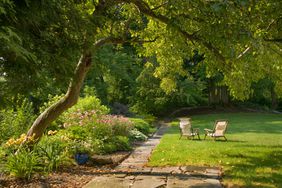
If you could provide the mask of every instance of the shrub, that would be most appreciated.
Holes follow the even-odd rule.
[[[98,153],[102,154],[111,153],[115,151],[124,150],[128,150],[130,147],[129,140],[126,138],[130,136],[130,131],[133,127],[131,122],[129,119],[122,116],[108,115],[99,114],[95,111],[83,111],[79,110],[74,112],[69,116],[69,120],[65,123],[67,128],[63,131],[65,136],[79,144],[85,145],[80,147],[83,149],[88,149],[94,153]],[[91,144],[91,149],[88,148]]]
[[[104,141],[98,139],[92,138],[94,139],[91,139],[89,143],[90,143],[91,150],[90,151],[95,154],[103,154],[107,152],[103,152],[104,145]]]
[[[98,142],[96,140],[96,152],[99,154],[107,154],[112,153],[118,151],[127,151],[131,149],[130,143],[128,138],[124,136],[114,136],[107,140],[108,141]]]
[[[130,141],[129,143],[129,138],[124,136],[117,136],[113,138],[113,141],[117,148],[117,151],[126,151],[131,150]]]
[[[28,102],[27,98],[20,103],[20,104],[15,107],[15,110],[11,109],[3,110],[0,111],[0,144],[12,137],[19,137],[22,133],[26,132],[33,122],[34,118],[32,103]]]
[[[104,140],[111,137],[116,136],[129,136],[129,132],[132,128],[132,124],[130,120],[129,122],[129,119],[122,116],[106,115],[101,115],[88,124],[89,127],[93,127],[92,133],[92,137],[95,137],[93,138]]]
[[[131,118],[130,120],[133,122],[134,128],[146,135],[148,136],[151,132],[151,130],[150,132],[151,127],[145,120],[137,118]]]
[[[102,141],[106,141],[112,137],[113,135],[112,128],[109,124],[103,123],[97,123],[93,128],[93,130],[91,132],[91,138],[94,139],[98,139]]]
[[[93,150],[91,143],[90,139],[89,141],[88,139],[86,142],[82,141],[76,141],[72,144],[72,148],[71,153],[72,155],[79,154],[88,154],[95,151],[96,150]]]
[[[105,142],[107,143],[103,143],[100,147],[99,154],[109,154],[114,152],[118,150],[117,145],[113,142]]]
[[[82,112],[95,110],[98,114],[105,114],[109,113],[109,109],[105,106],[100,104],[102,103],[101,102],[97,97],[93,96],[87,96],[83,98],[80,98],[77,104],[72,107],[68,110],[67,109],[67,113],[70,113],[80,111]]]
[[[75,140],[86,140],[89,134],[89,130],[84,126],[80,126],[76,125],[74,126],[72,126],[67,129],[68,135],[69,138]]]
[[[109,110],[106,106],[102,105],[101,104],[100,100],[94,96],[87,96],[83,98],[80,98],[77,104],[70,108],[65,112],[58,118],[49,126],[47,131],[51,129],[54,130],[59,129],[60,125],[64,124],[69,126],[74,125],[79,125],[81,119],[80,117],[88,113],[106,114],[110,111]],[[42,112],[47,108],[56,102],[61,98],[64,96],[62,95],[57,95],[53,96],[49,95],[48,98],[49,100],[40,108],[40,112]]]
[[[144,134],[138,130],[136,129],[134,129],[130,131],[130,139],[134,141],[144,141],[148,139],[148,137]]]
[[[49,172],[55,170],[57,170],[59,166],[67,165],[70,163],[70,159],[67,155],[67,148],[69,147],[68,143],[64,142],[57,137],[55,136],[44,136],[40,141],[34,149],[38,154],[40,158],[41,162],[44,167],[44,171]]]
[[[108,115],[106,116],[105,116],[101,119],[107,119],[111,121],[109,123],[111,124],[113,131],[113,135],[120,136],[129,136],[129,133],[132,128],[133,128],[133,124],[132,123],[129,119],[122,116],[118,116]]]
[[[128,106],[117,102],[114,102],[111,110],[111,113],[114,114],[118,115],[131,116],[132,114],[133,113],[129,112]]]
[[[6,171],[7,171],[12,175],[18,178],[26,179],[29,180],[32,176],[35,173],[41,170],[42,170],[42,168],[40,164],[40,160],[39,157],[35,151],[31,151],[26,148],[22,148],[16,153],[18,154],[12,154],[8,156],[6,167]]]

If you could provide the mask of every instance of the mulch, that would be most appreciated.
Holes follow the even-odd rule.
[[[92,158],[88,161],[86,165],[74,165],[63,168],[61,168],[55,172],[51,173],[47,175],[35,175],[32,179],[28,181],[15,178],[0,173],[0,188],[4,187],[17,188],[74,188],[78,188],[82,187],[92,180],[96,175],[100,175],[106,173],[113,172],[113,168],[117,165],[132,152],[116,152],[116,153],[99,157],[99,159],[104,158],[108,160],[111,159],[109,164],[99,165],[95,164],[96,161]]]
[[[29,181],[13,178],[8,176],[0,175],[0,188],[4,187],[17,188],[34,188],[38,187],[43,188],[77,188],[82,187],[88,183],[96,175],[105,172],[111,171],[113,167],[113,166],[109,165],[99,166],[84,166],[74,165],[74,166],[66,168],[61,169],[58,171],[50,174],[46,176],[40,176],[38,175],[34,177],[30,180]]]

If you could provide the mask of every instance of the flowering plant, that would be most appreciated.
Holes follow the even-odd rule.
[[[10,138],[4,145],[5,147],[9,147],[18,146],[24,142],[24,141],[29,142],[35,141],[34,140],[34,135],[32,136],[27,136],[26,134],[22,134],[19,138],[15,139],[16,138]]]

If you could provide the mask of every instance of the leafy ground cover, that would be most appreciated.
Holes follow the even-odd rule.
[[[214,166],[222,167],[224,173],[223,178],[223,184],[228,187],[282,187],[282,116],[276,114],[254,113],[226,113],[224,114],[216,114],[192,116],[192,123],[193,127],[198,127],[201,131],[201,139],[204,135],[203,128],[212,128],[213,124],[216,119],[225,119],[229,120],[229,124],[226,136],[228,140],[227,142],[221,141],[214,141],[210,139],[200,141],[196,140],[179,139],[178,121],[173,121],[169,130],[163,137],[160,143],[154,151],[150,159],[149,166],[175,166],[179,165]]]

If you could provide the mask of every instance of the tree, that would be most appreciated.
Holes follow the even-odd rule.
[[[250,1],[241,0],[231,1],[181,0],[177,1],[135,0],[118,0],[74,1],[68,0],[55,9],[54,2],[44,2],[61,13],[57,15],[61,22],[56,26],[47,22],[49,29],[47,34],[56,34],[55,28],[61,29],[67,26],[62,23],[67,23],[68,30],[65,32],[68,37],[66,41],[78,42],[77,52],[81,54],[66,95],[59,101],[44,111],[37,119],[27,134],[34,135],[37,139],[41,136],[49,123],[55,119],[65,110],[76,102],[85,76],[94,60],[93,56],[100,47],[107,43],[117,44],[126,42],[144,44],[138,49],[143,56],[151,57],[156,56],[160,66],[156,69],[154,76],[161,79],[160,85],[166,93],[174,92],[176,87],[175,80],[178,75],[184,75],[186,71],[182,69],[183,60],[187,55],[191,56],[194,49],[198,49],[200,53],[204,53],[206,58],[208,74],[210,77],[220,70],[224,76],[224,83],[229,86],[231,94],[240,99],[244,99],[249,96],[251,83],[260,79],[269,73],[268,68],[275,77],[275,82],[277,93],[282,93],[278,90],[281,83],[280,69],[281,65],[281,45],[267,40],[274,36],[279,37],[279,32],[273,31],[282,29],[277,24],[269,29],[270,24],[281,17],[282,2],[274,0]],[[15,1],[13,9],[24,14],[28,12],[28,8],[22,9],[21,4]],[[70,67],[69,63],[61,63],[62,67]],[[29,1],[24,1],[29,3],[30,8],[36,3]],[[31,47],[22,46],[29,51],[34,51]],[[28,28],[24,33],[33,36]],[[15,28],[15,34],[21,33],[19,28]],[[27,20],[33,17],[27,14]],[[44,11],[45,15],[49,16],[48,11]],[[5,62],[9,59],[4,56]],[[37,41],[31,37],[32,42]],[[25,53],[22,57],[28,57]],[[52,48],[51,44],[46,46]],[[73,57],[67,60],[72,61]],[[136,27],[141,28],[136,31]],[[54,53],[59,56],[63,55]]]
[[[106,45],[98,50],[95,56],[95,63],[91,68],[87,76],[85,85],[95,88],[95,93],[100,99],[105,104],[112,105],[115,101],[123,104],[129,104],[129,98],[135,94],[136,90],[136,79],[142,70],[142,65],[141,58],[138,58],[134,49],[135,48],[128,43],[118,46],[110,45]]]

